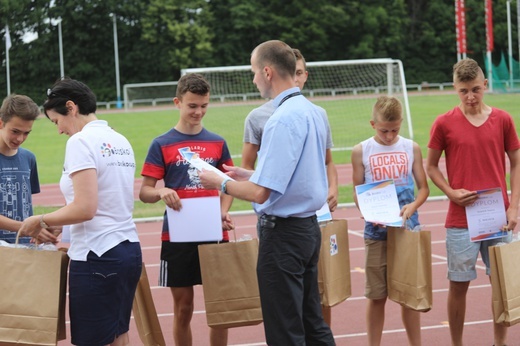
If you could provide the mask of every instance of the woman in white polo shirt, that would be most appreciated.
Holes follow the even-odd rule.
[[[56,82],[47,93],[47,99],[43,106],[45,114],[57,127],[59,133],[70,136],[66,146],[65,161],[60,186],[67,202],[66,206],[51,213],[33,216],[25,220],[20,230],[21,234],[36,237],[41,229],[56,226],[70,225],[70,236],[71,242],[68,254],[71,259],[69,273],[69,304],[72,343],[76,345],[123,345],[128,343],[128,332],[133,299],[142,268],[142,255],[136,228],[132,216],[134,199],[133,194],[135,161],[133,149],[126,138],[109,127],[107,122],[96,117],[96,97],[89,87],[76,80],[66,78]]]

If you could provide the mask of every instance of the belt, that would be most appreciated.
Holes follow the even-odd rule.
[[[275,228],[277,223],[282,222],[302,221],[305,220],[309,219],[316,218],[316,214],[308,217],[288,217],[286,218],[273,215],[262,214],[264,215],[260,216],[259,221],[261,227],[270,228],[270,229]]]
[[[263,214],[259,219],[260,226],[263,227],[271,229],[275,228],[277,220],[281,217],[279,217],[272,215]]]

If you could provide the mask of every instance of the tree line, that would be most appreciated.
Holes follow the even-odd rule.
[[[12,47],[9,51],[10,83],[11,92],[30,95],[38,104],[45,100],[45,92],[60,76],[60,60],[57,19],[61,19],[64,69],[65,75],[85,82],[96,92],[99,101],[116,100],[116,80],[113,20],[115,15],[117,28],[120,84],[139,83],[178,80],[182,68],[194,67],[248,65],[251,50],[262,41],[278,38],[301,50],[308,61],[344,60],[388,57],[403,60],[407,83],[442,82],[451,81],[451,67],[457,60],[454,0],[321,0],[31,0],[0,0],[0,16],[5,22],[0,27],[9,26]],[[465,0],[467,33],[468,55],[483,64],[486,48],[484,0]],[[493,0],[494,46],[493,59],[498,60],[508,49],[506,0]],[[0,79],[0,89],[6,91],[6,50],[2,48],[3,69]],[[517,34],[516,6],[512,5],[512,33]],[[514,57],[518,60],[518,41],[513,39]]]

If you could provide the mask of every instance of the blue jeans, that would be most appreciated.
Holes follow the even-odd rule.
[[[479,252],[486,267],[486,274],[490,276],[490,264],[488,247],[495,245],[504,239],[494,239],[477,242],[471,242],[468,229],[458,228],[447,228],[446,244],[448,268],[448,272],[447,276],[450,281],[465,282],[473,280],[477,278],[476,263]]]

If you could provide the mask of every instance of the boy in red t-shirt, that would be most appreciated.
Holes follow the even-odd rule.
[[[482,70],[473,59],[463,59],[454,65],[453,70],[454,88],[460,99],[459,105],[436,119],[432,127],[427,156],[427,172],[433,183],[443,191],[450,201],[446,222],[447,234],[446,241],[448,264],[448,277],[450,281],[448,297],[448,315],[452,345],[463,345],[462,338],[465,314],[466,296],[470,281],[477,277],[476,263],[479,252],[486,266],[486,274],[490,274],[488,247],[503,239],[496,239],[471,243],[465,211],[465,207],[474,203],[478,199],[477,190],[500,187],[502,190],[508,223],[502,229],[513,230],[517,224],[518,208],[520,197],[520,174],[518,173],[520,160],[520,145],[512,117],[507,112],[486,105],[483,100],[488,82],[485,78]],[[494,324],[494,344],[502,346],[506,340],[506,326]],[[511,201],[507,195],[505,153],[510,161]],[[446,178],[439,168],[439,160],[444,150],[448,176]]]

